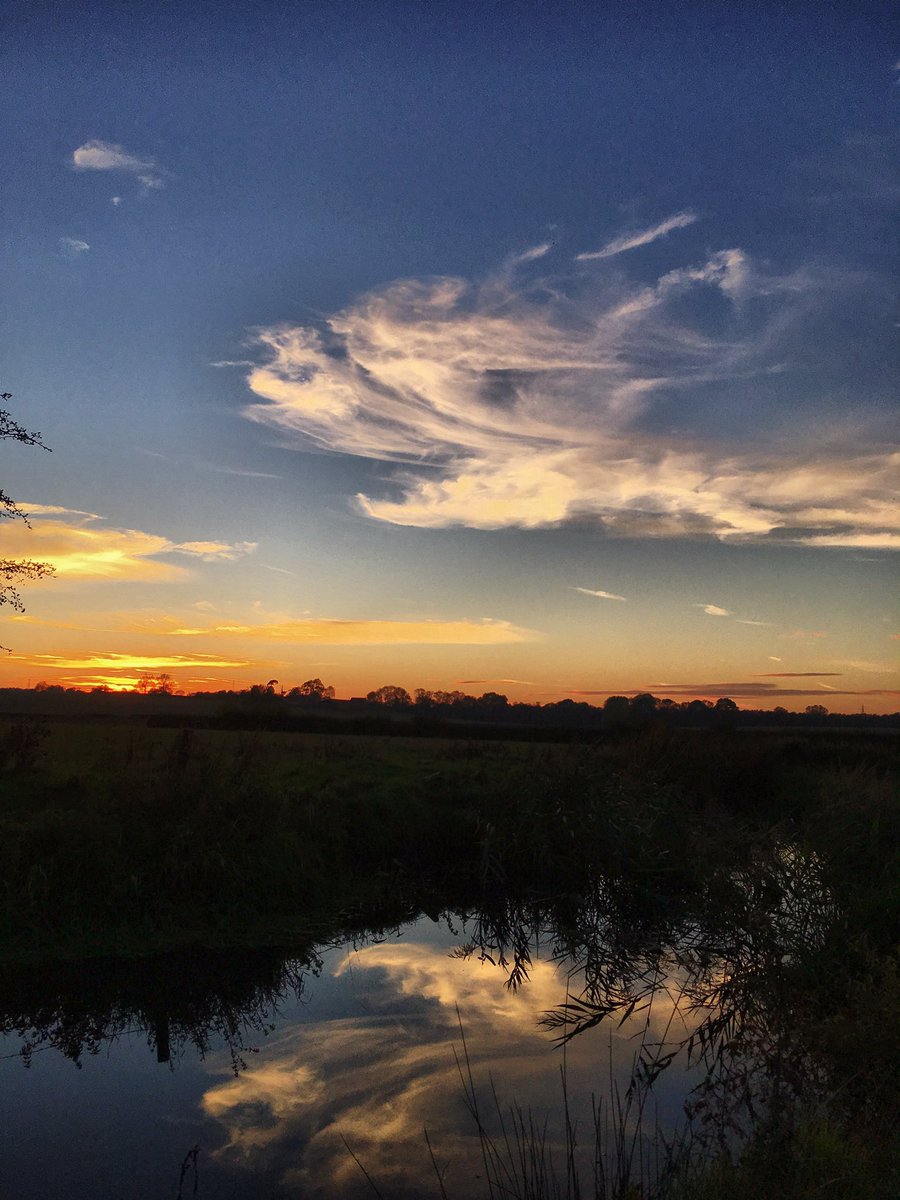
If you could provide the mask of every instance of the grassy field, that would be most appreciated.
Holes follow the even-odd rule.
[[[350,911],[407,888],[504,888],[511,882],[548,894],[563,879],[598,869],[637,888],[705,890],[717,871],[759,842],[782,837],[837,838],[850,879],[887,869],[898,773],[894,741],[880,737],[655,732],[587,746],[153,728],[123,723],[18,720],[0,725],[0,941],[7,955],[156,948],[193,942],[266,940],[269,932],[325,912]],[[886,895],[897,898],[883,879],[870,918],[880,924]],[[874,790],[882,797],[874,817],[862,799]]]

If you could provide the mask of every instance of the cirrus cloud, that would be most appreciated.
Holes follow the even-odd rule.
[[[447,277],[398,281],[363,296],[316,327],[284,324],[257,331],[264,358],[247,376],[258,401],[245,410],[248,417],[278,430],[288,444],[379,461],[391,468],[384,495],[357,494],[357,507],[372,519],[415,527],[536,528],[586,520],[618,536],[712,536],[724,539],[775,539],[821,546],[892,546],[897,538],[896,476],[900,458],[873,433],[824,430],[818,415],[791,437],[775,436],[758,418],[731,433],[709,433],[709,395],[715,395],[725,429],[743,416],[730,394],[737,386],[763,390],[789,369],[790,331],[832,300],[836,282],[803,270],[780,273],[763,270],[738,248],[716,251],[697,263],[667,272],[653,282],[635,281],[606,261],[542,275],[550,250],[541,246],[479,282]]]
[[[609,258],[627,251],[647,245],[663,237],[672,231],[693,224],[697,219],[696,213],[684,212],[675,215],[647,229],[622,235],[605,244],[600,250],[580,253],[576,257],[576,261],[586,261]]]
[[[618,594],[612,593],[602,590],[596,590],[577,586],[572,589],[580,593],[602,599],[617,601],[626,602],[626,597]]]

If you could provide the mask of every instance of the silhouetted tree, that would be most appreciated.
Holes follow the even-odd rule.
[[[655,716],[658,706],[658,699],[649,693],[639,693],[634,696],[630,703],[630,711],[633,721],[637,724],[645,724]]]
[[[604,728],[621,728],[629,723],[631,711],[630,703],[627,697],[615,695],[608,697],[603,706],[603,714]]]
[[[143,695],[173,695],[175,688],[174,679],[166,672],[155,674],[151,672],[143,672],[139,677],[134,690]]]
[[[289,699],[303,699],[318,700],[333,699],[335,695],[335,688],[329,685],[325,685],[319,677],[307,681],[296,687],[291,688],[287,694]]]
[[[711,702],[707,700],[695,699],[688,703],[685,710],[692,724],[699,724],[704,726],[708,726],[710,722],[710,716],[713,707]]]
[[[19,582],[36,580],[54,573],[52,564],[30,560],[0,559],[0,578],[4,581],[0,588],[0,606],[8,604],[18,611],[23,611],[23,606],[17,586]],[[29,431],[12,419],[10,413],[4,409],[0,409],[0,439],[8,439],[50,450],[42,443],[40,433]],[[0,488],[0,518],[19,519],[28,524],[27,514]],[[12,398],[10,393],[1,393],[0,400],[4,403]]]
[[[714,704],[713,711],[716,726],[725,729],[729,729],[734,727],[739,709],[737,704],[731,699],[727,697],[720,697]]]
[[[367,694],[366,699],[371,703],[375,703],[397,707],[408,706],[412,705],[412,699],[406,689],[395,685],[385,685]]]

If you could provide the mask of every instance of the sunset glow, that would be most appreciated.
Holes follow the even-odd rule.
[[[383,685],[496,692],[538,703],[650,691],[674,699],[731,697],[743,707],[826,705],[835,712],[898,710],[896,551],[900,549],[891,222],[897,195],[890,113],[898,83],[881,18],[842,6],[825,12],[654,8],[652,19],[618,6],[578,6],[553,18],[536,7],[520,27],[456,6],[371,5],[350,22],[340,6],[310,5],[261,22],[240,8],[219,13],[213,41],[177,9],[104,15],[83,45],[63,24],[23,13],[11,35],[7,89],[6,305],[2,389],[14,418],[39,429],[52,453],[4,441],[1,485],[30,518],[2,522],[2,558],[51,563],[54,575],[23,587],[24,615],[4,607],[0,685],[133,688],[143,672],[168,672],[179,690],[223,690],[276,679],[286,688],[318,675],[346,699]]]

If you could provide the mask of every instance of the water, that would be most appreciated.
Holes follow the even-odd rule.
[[[682,1055],[647,1088],[631,1092],[631,1107],[617,1119],[611,1088],[623,1104],[641,1054],[650,1062],[661,1053],[653,1044],[683,1042],[696,1022],[674,974],[655,974],[648,998],[619,1026],[620,1012],[561,1047],[540,1020],[584,988],[584,969],[532,928],[518,930],[519,963],[508,946],[502,964],[496,944],[477,921],[421,919],[360,943],[331,946],[293,963],[258,951],[247,964],[240,953],[206,962],[146,963],[119,979],[114,968],[36,985],[20,1005],[8,1004],[0,1070],[3,1123],[2,1194],[20,1200],[177,1197],[296,1196],[354,1198],[376,1195],[366,1173],[384,1197],[439,1196],[438,1171],[450,1198],[488,1195],[482,1150],[466,1087],[474,1083],[481,1120],[499,1138],[499,1110],[510,1132],[518,1118],[543,1130],[558,1169],[566,1170],[561,1071],[586,1172],[593,1150],[592,1095],[600,1107],[600,1130],[610,1154],[631,1149],[636,1176],[653,1174],[659,1131],[671,1135],[683,1122],[683,1104],[703,1073]]]

